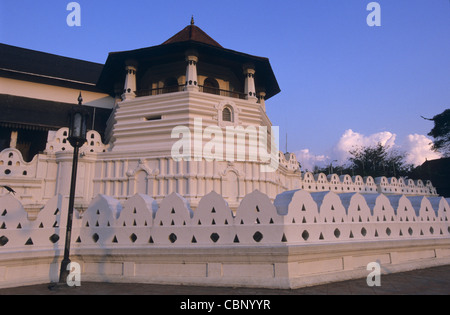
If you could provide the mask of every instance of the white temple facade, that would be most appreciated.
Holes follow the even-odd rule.
[[[267,58],[253,56],[224,48],[192,23],[161,45],[130,51],[110,53],[104,66],[87,64],[90,69],[97,67],[98,79],[96,84],[85,82],[83,86],[72,78],[59,78],[57,82],[46,82],[43,74],[35,74],[33,78],[17,77],[21,72],[14,68],[1,78],[3,84],[0,92],[9,97],[39,101],[70,103],[81,89],[85,105],[92,110],[92,129],[88,134],[88,141],[80,150],[75,207],[84,210],[99,193],[124,201],[137,193],[148,195],[158,201],[175,192],[184,197],[194,210],[202,197],[214,190],[223,197],[232,209],[236,209],[245,196],[257,190],[267,195],[273,201],[278,194],[288,190],[301,189],[312,192],[320,191],[398,194],[436,196],[436,190],[430,182],[425,182],[391,178],[367,178],[320,174],[302,173],[294,154],[277,151],[277,129],[273,127],[265,111],[266,101],[281,91]],[[39,122],[33,124],[11,121],[2,124],[10,127],[10,145],[0,153],[0,184],[12,187],[27,210],[36,211],[57,194],[68,195],[73,151],[67,140],[68,127],[48,128],[45,148],[30,161],[25,161],[21,148],[16,146],[18,132],[12,128],[38,128]],[[101,123],[96,122],[101,111],[105,111]]]
[[[104,65],[72,59],[0,44],[0,288],[58,281],[58,273],[63,251],[74,148],[68,142],[68,113],[81,91],[84,106],[90,115],[86,144],[80,148],[71,243],[71,260],[79,265],[83,281],[94,281],[281,288],[295,288],[333,281],[367,277],[367,263],[378,262],[390,273],[446,264],[450,263],[449,201],[438,195],[431,182],[382,177],[378,178],[344,175],[302,172],[294,154],[280,152],[277,145],[278,131],[266,114],[266,105],[280,90],[268,59],[224,48],[192,23],[160,45],[130,51],[110,53]]]

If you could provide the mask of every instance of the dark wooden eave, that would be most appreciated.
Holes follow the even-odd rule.
[[[260,86],[265,88],[266,100],[279,93],[280,89],[268,58],[255,56],[191,40],[177,42],[128,51],[110,53],[104,67],[97,84],[98,88],[108,93],[113,97],[115,94],[115,86],[123,86],[125,76],[124,71],[126,63],[130,60],[136,61],[138,64],[138,76],[143,73],[139,71],[156,65],[166,64],[185,59],[185,52],[190,49],[195,49],[199,55],[199,63],[202,62],[213,64],[218,64],[233,71],[237,77],[243,77],[243,65],[249,63],[254,65],[256,73],[255,79],[257,87]]]
[[[70,109],[77,104],[73,104],[36,99],[4,94],[0,94],[0,125],[8,127],[14,127],[16,126],[27,129],[54,130],[69,126],[68,118]],[[88,125],[89,129],[96,129],[103,137],[105,130],[107,121],[113,109],[97,108],[89,106],[84,106],[90,115]],[[93,118],[95,119],[94,124],[91,123]]]
[[[95,63],[27,49],[0,43],[0,76],[8,78],[64,87],[86,90],[96,92],[104,92],[97,88],[96,84],[101,72],[103,68],[102,64]]]
[[[237,78],[243,78],[243,65],[249,63],[254,65],[256,73],[255,82],[257,88],[265,88],[266,100],[279,93],[280,89],[271,66],[268,58],[255,56],[224,48],[198,27],[191,24],[176,34],[160,45],[134,50],[110,53],[97,83],[98,88],[113,96],[117,93],[116,88],[123,87],[125,77],[124,73],[127,62],[132,61],[138,64],[137,78],[145,72],[149,67],[181,61],[185,60],[185,54],[187,50],[193,49],[197,51],[199,55],[199,63],[206,62],[204,63],[215,64],[228,68],[233,71]]]

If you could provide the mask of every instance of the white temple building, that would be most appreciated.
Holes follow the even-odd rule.
[[[428,182],[389,178],[370,178],[304,173],[300,172],[299,165],[294,154],[279,152],[276,148],[276,133],[265,110],[266,104],[280,89],[268,59],[224,48],[194,24],[192,19],[192,23],[160,45],[136,50],[110,53],[104,65],[4,45],[0,45],[0,110],[0,185],[10,186],[17,192],[16,196],[29,211],[37,211],[56,194],[68,195],[73,148],[67,143],[67,113],[81,90],[84,106],[90,110],[91,118],[87,144],[81,149],[76,196],[76,206],[83,210],[97,194],[104,194],[123,201],[137,193],[147,194],[159,201],[174,191],[187,199],[194,210],[201,198],[213,190],[223,196],[231,208],[236,209],[244,196],[256,190],[268,195],[271,200],[284,191],[293,190],[377,193],[416,195],[436,195],[436,189]]]
[[[268,59],[225,48],[192,23],[160,45],[129,51],[110,53],[105,65],[0,44],[0,288],[57,281],[64,244],[73,153],[73,149],[68,142],[68,114],[81,92],[84,106],[90,115],[87,143],[80,148],[70,258],[79,265],[83,281],[129,282],[198,285],[294,288],[333,281],[366,277],[368,262],[381,263],[383,272],[398,272],[450,263],[449,201],[438,195],[432,183],[412,180],[302,172],[294,154],[280,152],[277,147],[277,130],[265,112],[272,98],[280,89]]]

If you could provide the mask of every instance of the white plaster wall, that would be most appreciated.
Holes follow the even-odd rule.
[[[0,94],[6,94],[51,101],[73,104],[77,104],[77,101],[80,91],[79,89],[74,89],[25,81],[6,78],[0,78]],[[83,105],[92,106],[103,108],[113,108],[114,104],[114,99],[107,94],[82,90]]]
[[[384,271],[396,272],[450,263],[450,230],[448,216],[450,207],[446,200],[423,197],[416,212],[407,208],[416,203],[414,197],[388,198],[379,194],[373,201],[373,195],[349,194],[341,197],[333,192],[313,193],[298,190],[282,193],[273,204],[266,195],[256,191],[245,197],[234,215],[221,195],[213,192],[204,197],[195,211],[191,210],[188,201],[178,194],[172,194],[164,199],[158,207],[150,196],[136,195],[124,202],[108,196],[98,195],[84,212],[75,211],[74,226],[72,234],[72,260],[81,264],[82,281],[106,281],[287,288],[294,288],[327,282],[368,276],[365,266],[372,261],[380,262]],[[0,288],[46,282],[57,280],[64,240],[67,198],[56,196],[47,203],[35,220],[30,221],[24,208],[18,200],[10,194],[0,197],[1,210],[0,217]],[[394,216],[394,221],[378,221],[376,211],[371,212],[372,205]],[[366,222],[351,222],[359,210],[369,216]],[[406,221],[402,211],[406,205],[410,221]],[[343,222],[329,221],[333,216],[342,218]],[[388,227],[393,233],[387,234],[383,232]],[[346,232],[353,232],[353,237],[348,236]],[[357,232],[363,228],[367,231],[363,233]]]

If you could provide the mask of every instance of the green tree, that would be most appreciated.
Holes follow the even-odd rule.
[[[380,143],[375,144],[377,145],[364,147],[358,147],[350,151],[351,156],[349,158],[350,165],[349,169],[351,169],[353,174],[356,175],[377,177],[381,176],[392,177],[406,176],[412,170],[413,166],[405,162],[406,153],[393,149],[388,146],[384,146]]]
[[[434,128],[427,134],[434,138],[432,149],[435,151],[442,153],[446,157],[450,157],[450,109],[446,109],[446,110],[430,119],[422,116],[422,118],[429,120],[434,122]]]

